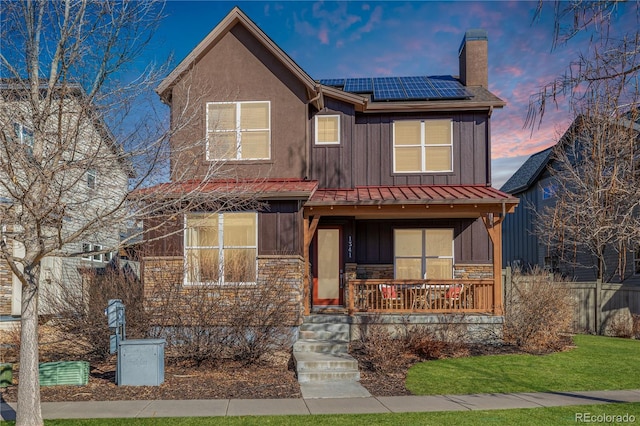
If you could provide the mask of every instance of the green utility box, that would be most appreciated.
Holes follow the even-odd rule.
[[[89,362],[83,361],[62,361],[58,362],[39,363],[39,380],[41,386],[66,385],[87,385],[89,376],[90,367]]]
[[[13,378],[12,371],[12,364],[10,363],[0,363],[0,388],[6,387],[12,385]]]

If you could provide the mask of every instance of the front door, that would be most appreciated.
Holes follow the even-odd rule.
[[[342,275],[342,260],[341,245],[342,231],[340,227],[322,228],[319,227],[316,234],[314,247],[313,290],[313,302],[314,306],[340,305],[343,304],[341,283]]]

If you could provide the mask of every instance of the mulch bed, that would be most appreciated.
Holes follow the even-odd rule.
[[[73,401],[87,401],[177,399],[245,399],[298,398],[302,397],[290,354],[280,354],[260,363],[248,366],[237,362],[229,361],[198,366],[178,365],[167,363],[165,367],[165,382],[159,386],[116,386],[115,381],[116,357],[104,362],[92,363],[88,386],[49,386],[41,388],[41,401],[46,402]],[[405,387],[406,372],[413,364],[420,361],[415,357],[407,355],[397,357],[401,361],[383,371],[371,371],[361,368],[361,384],[374,396],[391,396],[412,395]],[[477,345],[469,348],[469,356],[480,355],[518,353],[517,349],[507,346],[493,346]],[[14,385],[0,390],[0,398],[6,401],[15,402],[17,398],[17,383],[18,371],[14,368]],[[359,360],[362,368],[364,360]]]

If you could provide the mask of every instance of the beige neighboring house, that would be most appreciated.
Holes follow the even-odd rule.
[[[60,113],[60,125],[48,121],[45,125],[47,137],[53,135],[49,142],[64,140],[77,142],[74,146],[63,149],[57,165],[52,163],[50,167],[60,167],[61,173],[56,175],[58,188],[64,188],[52,204],[64,206],[58,213],[52,213],[53,232],[65,237],[86,225],[90,214],[98,215],[117,206],[128,192],[128,180],[133,174],[130,163],[126,161],[123,151],[116,144],[104,121],[84,106],[83,101],[86,95],[80,86],[67,86],[63,99],[55,101],[65,103],[63,108],[54,107]],[[12,179],[19,179],[29,174],[19,170],[20,164],[27,164],[21,155],[32,155],[34,136],[32,124],[27,119],[29,106],[24,97],[24,87],[14,80],[3,80],[0,84],[0,147],[4,148],[0,156],[0,215],[2,235],[8,254],[18,258],[24,255],[24,245],[11,237],[21,232],[21,226],[14,219],[20,207],[18,200],[11,195]],[[104,267],[114,259],[120,239],[120,228],[112,223],[100,230],[86,233],[81,237],[66,243],[41,261],[39,310],[41,314],[52,313],[46,301],[48,295],[54,295],[60,292],[58,284],[82,289],[82,270]],[[11,271],[6,261],[0,258],[0,322],[21,315],[21,283]],[[7,146],[13,148],[14,154],[8,154]],[[16,156],[16,161],[6,161],[12,155]],[[56,186],[51,184],[51,194]],[[50,161],[46,155],[44,161]]]

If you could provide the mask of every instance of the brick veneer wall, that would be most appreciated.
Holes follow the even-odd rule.
[[[345,272],[347,280],[356,279],[393,279],[394,275],[393,264],[366,265],[362,264],[349,263],[345,265]],[[493,265],[489,264],[454,264],[454,279],[493,279]]]
[[[303,258],[299,256],[259,256],[257,264],[257,285],[245,285],[229,286],[213,284],[206,286],[183,286],[183,257],[148,257],[143,259],[143,279],[145,303],[146,308],[162,308],[162,304],[172,301],[171,311],[177,309],[181,312],[187,313],[194,307],[189,305],[189,299],[196,296],[197,292],[202,292],[201,297],[220,298],[220,303],[225,304],[224,299],[232,295],[236,297],[245,294],[250,298],[252,292],[256,293],[256,288],[272,288],[278,293],[273,296],[280,303],[287,303],[289,307],[288,326],[297,326],[302,323],[303,307],[303,277],[304,273]],[[177,300],[183,306],[174,306]],[[163,309],[158,310],[162,315]],[[221,317],[220,322],[225,322]]]
[[[456,264],[454,267],[454,279],[493,279],[493,265],[489,264],[484,265],[482,264]]]
[[[9,266],[6,261],[2,260],[0,262],[0,315],[11,315],[12,293],[12,274],[10,270]],[[12,252],[11,241],[12,240],[8,240],[7,243],[9,252]]]

